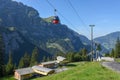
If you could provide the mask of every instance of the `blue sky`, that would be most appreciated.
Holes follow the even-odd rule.
[[[120,31],[120,0],[48,0],[60,13],[57,13],[60,19],[62,24],[65,24],[70,28],[83,35],[84,35],[90,39],[90,29],[89,25],[92,24],[96,25],[95,26],[94,29],[94,38],[96,37],[103,36],[109,33],[117,31]],[[54,14],[54,10],[53,7],[52,7],[48,4],[47,0],[20,0],[16,0],[14,1],[23,2],[23,4],[30,6],[34,8],[39,11],[40,17],[42,17],[44,18],[55,15]],[[73,9],[70,5],[68,1],[70,1],[71,2],[73,6],[76,10],[80,17],[80,18],[77,16]],[[62,17],[63,16],[66,18],[66,19],[70,21],[70,22],[67,21]],[[61,16],[61,15],[60,16],[61,13],[63,15]]]

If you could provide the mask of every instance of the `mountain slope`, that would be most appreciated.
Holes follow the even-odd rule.
[[[43,51],[51,55],[52,54],[53,56],[53,54],[61,52],[66,53],[70,51],[78,51],[86,46],[88,50],[89,48],[89,43],[86,43],[90,41],[86,38],[87,37],[82,36],[70,29],[65,25],[61,24],[53,24],[49,22],[50,19],[48,18],[44,19],[40,17],[38,12],[33,8],[27,6],[19,2],[17,2],[10,0],[0,0],[0,29],[5,28],[5,29],[14,30],[15,28],[15,31],[9,33],[9,31],[7,30],[5,34],[4,29],[3,31],[4,36],[5,44],[7,44],[6,50],[7,54],[9,50],[21,52],[20,54],[19,53],[14,53],[19,55],[17,56],[19,56],[21,54],[25,54],[23,52],[27,51],[31,47],[33,47],[33,45],[38,47]],[[9,34],[6,34],[7,32]],[[24,45],[25,47],[22,46]],[[50,18],[52,18],[51,16]],[[19,47],[19,51],[18,49]],[[84,41],[86,42],[83,42]],[[31,45],[28,45],[29,44]],[[27,45],[29,46],[26,46]]]
[[[106,49],[110,50],[115,47],[115,44],[118,37],[120,38],[120,31],[116,32],[114,32],[104,36],[96,38],[95,41],[96,41],[103,45]]]
[[[21,35],[21,33],[15,29],[12,28],[14,27],[4,28],[6,27],[0,27],[1,28],[0,31],[1,32],[2,32],[3,37],[5,44],[5,51],[6,55],[5,53],[6,63],[8,59],[8,53],[11,52],[13,53],[13,57],[14,63],[18,64],[16,63],[18,63],[20,58],[24,55],[25,52],[29,53],[31,56],[32,51],[35,47],[35,45],[31,43],[26,39],[25,39],[23,35]],[[39,60],[43,59],[40,57],[46,56],[52,56],[50,54],[43,50],[39,48],[39,50],[41,53],[40,54],[41,56],[40,55]]]

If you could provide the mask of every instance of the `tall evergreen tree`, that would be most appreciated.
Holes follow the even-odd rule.
[[[0,77],[2,77],[4,73],[4,71],[3,73],[4,67],[3,68],[4,65],[4,51],[5,53],[4,48],[4,44],[2,35],[0,33]]]
[[[115,53],[113,48],[110,54],[111,57],[115,57]]]
[[[83,56],[87,56],[87,49],[83,48],[81,51],[82,55]]]
[[[67,59],[69,62],[73,62],[74,60],[74,53],[70,52],[68,53],[67,54]]]
[[[100,57],[101,54],[100,53],[101,49],[102,51],[101,44],[98,44],[97,42],[96,47],[96,58]]]
[[[33,50],[31,58],[30,65],[31,66],[38,64],[39,52],[37,47],[36,46]]]
[[[100,44],[97,44],[97,46],[96,50],[101,51],[102,49]]]
[[[22,56],[19,62],[18,68],[23,68],[24,66],[24,58]]]
[[[13,64],[12,53],[10,51],[9,55],[9,59],[8,62],[6,66],[6,74],[9,75],[13,73],[14,65]]]
[[[48,56],[46,60],[46,61],[50,61],[50,57]]]
[[[79,53],[75,53],[74,56],[74,61],[76,62],[77,61],[81,61],[82,59],[81,60],[81,55]]]
[[[26,52],[23,57],[20,58],[22,59],[20,59],[18,67],[21,68],[29,67],[30,65],[30,55]]]
[[[29,67],[30,65],[30,55],[26,52],[24,55],[23,59],[24,67]]]
[[[118,36],[115,46],[115,56],[116,58],[120,58],[120,41]]]
[[[46,56],[44,56],[42,61],[45,62],[47,61]]]
[[[86,61],[87,59],[87,49],[83,48],[81,51],[82,55],[82,60]]]

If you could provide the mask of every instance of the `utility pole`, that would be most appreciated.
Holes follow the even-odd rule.
[[[93,61],[93,27],[95,27],[95,25],[89,25],[91,28],[91,61]]]

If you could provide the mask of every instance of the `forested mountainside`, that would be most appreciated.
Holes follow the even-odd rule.
[[[114,48],[118,37],[119,39],[120,37],[120,31],[116,32],[114,32],[101,37],[95,38],[95,42],[96,41],[102,45],[103,46],[110,51],[111,51],[112,48]]]
[[[61,24],[53,24],[49,21],[53,18],[52,17],[48,18],[41,18],[39,14],[34,8],[30,7],[27,6],[19,2],[17,2],[10,0],[0,0],[0,30],[2,33],[4,39],[5,45],[6,54],[10,53],[8,52],[10,51],[18,57],[22,56],[26,52],[31,53],[32,50],[36,45],[40,50],[41,55],[52,55],[59,52],[66,53],[71,51],[76,52],[74,51],[78,51],[83,48],[87,48],[88,50],[90,49],[89,44],[90,46],[90,42],[85,36],[81,35],[70,29],[65,25],[60,23]],[[16,58],[18,59],[20,58]]]

